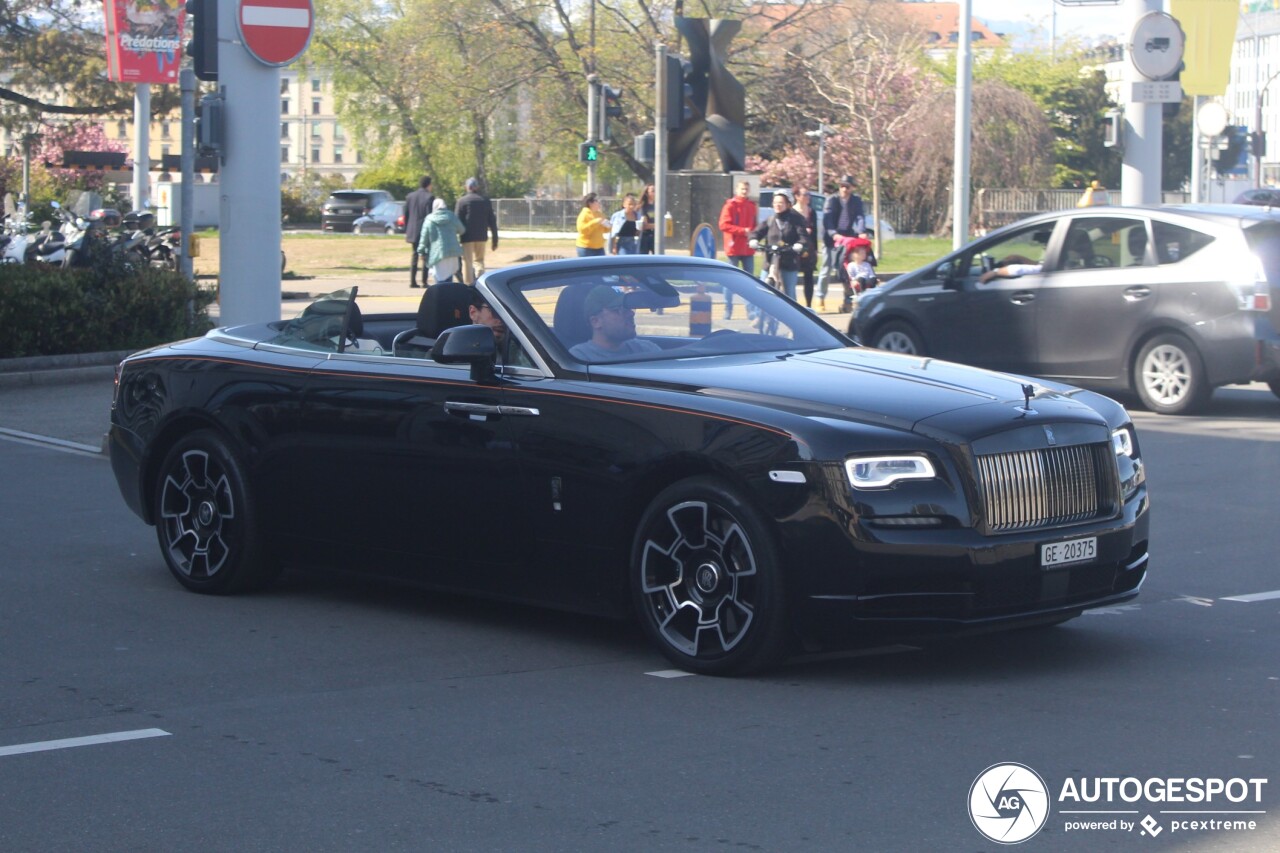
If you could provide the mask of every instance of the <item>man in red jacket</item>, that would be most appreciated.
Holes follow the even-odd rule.
[[[757,227],[758,209],[756,203],[750,199],[751,185],[746,181],[741,181],[738,185],[734,196],[727,201],[722,209],[719,220],[719,228],[724,236],[725,252],[730,263],[754,275],[754,264],[755,250],[749,246],[750,232]],[[726,291],[724,314],[726,320],[732,316],[733,306],[733,295]]]

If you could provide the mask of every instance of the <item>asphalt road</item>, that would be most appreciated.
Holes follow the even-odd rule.
[[[1052,629],[798,661],[760,678],[675,677],[632,626],[481,602],[340,577],[288,574],[280,587],[261,595],[212,599],[183,592],[164,567],[153,532],[124,508],[105,458],[70,448],[0,439],[0,851],[342,850],[621,850],[910,851],[998,849],[977,832],[967,810],[970,785],[992,763],[1018,761],[1039,772],[1055,800],[1051,817],[1025,850],[1169,849],[1251,851],[1280,849],[1280,598],[1229,600],[1279,590],[1276,482],[1280,481],[1280,400],[1254,387],[1219,390],[1209,415],[1193,418],[1137,417],[1154,496],[1151,574],[1138,600]],[[1166,824],[1157,836],[1106,829],[1067,831],[1072,805],[1055,801],[1067,778],[1265,777],[1260,803],[1118,804],[1130,823],[1150,814]],[[1171,809],[1259,810],[1254,831],[1173,830],[1168,821],[1225,817],[1160,814]],[[0,425],[13,429],[14,396],[0,397]],[[57,741],[106,735],[130,738],[76,745]]]

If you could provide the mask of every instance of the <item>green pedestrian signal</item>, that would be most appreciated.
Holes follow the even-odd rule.
[[[579,159],[581,162],[592,163],[600,162],[600,151],[598,143],[589,141],[580,143],[579,148]]]

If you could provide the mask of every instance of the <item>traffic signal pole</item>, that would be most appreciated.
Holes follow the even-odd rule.
[[[587,119],[587,131],[586,140],[590,142],[598,140],[597,134],[599,123],[597,116],[597,111],[599,103],[597,75],[591,74],[587,76],[588,88],[587,102],[588,106]],[[586,192],[596,192],[597,182],[597,163],[593,161],[587,162]]]
[[[656,65],[655,97],[654,184],[655,189],[654,206],[654,254],[659,255],[665,254],[665,217],[667,201],[667,163],[668,157],[667,102],[666,91],[667,49],[665,44],[657,43],[655,47]]]

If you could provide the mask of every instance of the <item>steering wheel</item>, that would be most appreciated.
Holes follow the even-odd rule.
[[[706,341],[715,338],[730,335],[734,335],[741,334],[737,331],[732,329],[719,329],[701,338],[700,341]]]

